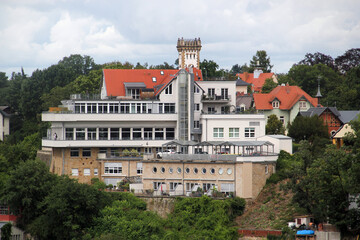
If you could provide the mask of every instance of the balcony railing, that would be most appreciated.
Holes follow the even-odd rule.
[[[205,102],[213,102],[215,101],[226,102],[230,101],[231,97],[230,95],[203,95],[202,97],[202,101]]]

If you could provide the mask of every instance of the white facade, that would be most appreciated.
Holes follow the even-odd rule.
[[[5,135],[9,135],[10,133],[10,116],[2,111],[0,111],[0,141],[3,141],[5,137]]]

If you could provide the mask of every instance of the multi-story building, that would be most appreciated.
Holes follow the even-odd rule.
[[[42,120],[52,123],[46,139],[42,141],[42,147],[52,149],[50,171],[60,175],[65,174],[77,179],[81,182],[88,183],[95,177],[114,185],[126,178],[139,183],[133,187],[141,191],[169,191],[173,194],[185,195],[199,186],[206,191],[215,188],[223,192],[233,192],[237,195],[249,198],[256,196],[274,169],[278,151],[282,147],[268,140],[257,140],[265,134],[265,117],[261,114],[241,114],[236,111],[236,81],[203,81],[201,71],[195,68],[175,70],[142,70],[104,69],[101,92],[99,96],[72,95],[70,99],[62,101],[62,106],[43,113]],[[172,148],[176,154],[161,154],[161,160],[157,153],[162,152],[164,148]],[[291,148],[285,147],[287,151],[291,152]]]
[[[10,108],[7,106],[0,106],[0,141],[4,141],[5,135],[9,135],[10,133],[10,119],[11,115],[10,112]]]

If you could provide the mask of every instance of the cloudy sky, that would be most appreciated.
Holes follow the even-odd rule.
[[[230,69],[232,65],[248,63],[257,50],[266,50],[274,65],[273,72],[286,73],[292,65],[302,59],[306,53],[320,52],[335,57],[343,54],[347,49],[360,47],[360,0],[250,0],[180,0],[176,1],[166,0],[101,0],[0,0],[0,72],[6,72],[9,77],[12,71],[19,72],[22,66],[26,74],[31,75],[33,70],[46,68],[72,53],[91,56],[99,64],[114,61],[124,61],[157,64],[165,62],[173,64],[177,56],[176,44],[179,37],[190,38],[200,37],[202,42],[201,59],[215,60],[222,68]]]

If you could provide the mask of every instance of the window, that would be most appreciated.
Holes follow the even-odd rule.
[[[284,116],[280,116],[280,121],[284,124],[285,123],[285,119]]]
[[[203,189],[205,192],[211,190],[209,189],[214,189],[215,185],[216,184],[210,183],[203,183]]]
[[[222,168],[219,168],[219,174],[222,175],[224,171]]]
[[[127,96],[130,96],[134,99],[139,99],[140,97],[140,89],[127,89]]]
[[[194,127],[195,129],[199,129],[200,127],[200,121],[194,121]]]
[[[167,113],[175,113],[175,104],[173,103],[164,103],[164,111],[162,112]],[[160,104],[159,105],[160,107]]]
[[[186,183],[186,192],[189,192],[196,191],[198,187],[198,184],[196,183]]]
[[[83,148],[82,151],[82,156],[85,157],[91,157],[91,148]]]
[[[113,157],[119,157],[120,155],[119,149],[117,148],[110,148],[110,156]]]
[[[190,168],[187,167],[185,170],[185,173],[189,174],[190,172]]]
[[[224,129],[222,128],[214,128],[213,131],[213,137],[216,138],[223,138],[224,136]]]
[[[121,103],[120,106],[120,113],[130,113],[130,103]]]
[[[165,171],[165,167],[161,167],[160,170],[161,173],[164,173]]]
[[[200,111],[200,104],[196,103],[195,105],[194,103],[194,110],[196,111]]]
[[[245,137],[255,137],[255,128],[245,128]]]
[[[181,183],[177,182],[171,182],[169,183],[170,187],[170,191],[175,191],[178,185],[181,185]]]
[[[138,140],[142,139],[141,135],[142,133],[142,129],[140,128],[133,128],[133,138],[134,140]]]
[[[177,173],[181,174],[180,173],[182,172],[182,170],[179,166],[177,169]]]
[[[166,140],[171,140],[175,139],[175,129],[173,128],[166,128]]]
[[[110,128],[110,139],[113,140],[119,140],[119,128]]]
[[[300,101],[299,103],[299,107],[302,108],[306,108],[306,101]]]
[[[94,175],[97,176],[98,174],[98,168],[94,168]]]
[[[85,103],[76,103],[75,106],[75,113],[85,113]]]
[[[229,137],[232,138],[239,138],[239,128],[229,128]]]
[[[211,114],[216,113],[215,107],[208,107],[208,113]]]
[[[234,192],[234,184],[232,183],[221,183],[220,187],[221,185],[221,187],[220,191],[224,193],[227,193]]]
[[[221,88],[221,99],[229,99],[228,94],[228,88]]]
[[[268,174],[268,165],[265,165],[265,174]]]
[[[73,140],[74,138],[74,129],[72,128],[66,128],[65,132],[66,140]]]
[[[72,176],[78,176],[79,175],[78,170],[78,168],[72,168]]]
[[[153,173],[157,173],[157,167],[153,167],[152,171]]]
[[[140,162],[138,163],[137,164],[137,174],[140,175],[143,173],[143,166],[141,162]]]
[[[96,140],[96,128],[88,128],[87,131],[87,139],[90,140]]]
[[[122,128],[122,140],[130,140],[131,133],[130,132],[130,128]]]
[[[152,81],[155,82],[157,81],[156,77],[152,77]]]
[[[84,176],[90,176],[90,168],[84,168]]]
[[[122,163],[114,163],[108,162],[106,163],[105,161],[104,166],[105,167],[104,172],[106,174],[121,174],[122,172]]]
[[[98,113],[107,113],[108,111],[108,104],[106,103],[99,103],[98,106]]]
[[[108,140],[108,128],[99,128],[99,139],[102,140]]]
[[[272,107],[275,108],[279,108],[279,101],[273,101],[272,103]]]
[[[202,174],[205,174],[206,172],[206,168],[202,168]]]
[[[144,128],[144,139],[147,140],[152,140],[152,130],[154,129],[150,128]]]
[[[170,84],[165,90],[165,94],[167,95],[171,95],[172,93],[172,84]]]
[[[162,184],[163,185],[165,185],[165,182],[153,182],[154,191],[155,190],[163,190]]]
[[[78,157],[79,155],[79,148],[71,148],[70,151],[70,156],[73,157]]]
[[[213,168],[211,168],[210,171],[211,174],[215,174],[215,169]]]
[[[227,173],[228,175],[232,174],[232,169],[230,168],[227,169]]]
[[[96,113],[97,111],[96,112],[97,104],[95,103],[88,103],[87,106],[87,113]]]
[[[195,175],[196,174],[198,173],[198,169],[196,168],[195,167],[193,171]]]
[[[76,140],[85,140],[85,128],[76,128]]]
[[[172,174],[173,172],[173,168],[171,166],[169,169],[169,173]]]
[[[115,103],[110,103],[109,106],[109,113],[118,113],[119,111],[119,104]]]
[[[155,128],[155,140],[163,140],[164,138],[164,129],[162,128]]]
[[[194,86],[194,93],[200,93],[200,88],[195,85]]]
[[[213,88],[209,88],[208,91],[208,97],[214,97],[215,95],[215,89]]]
[[[99,148],[99,153],[103,153],[107,154],[107,148]]]

